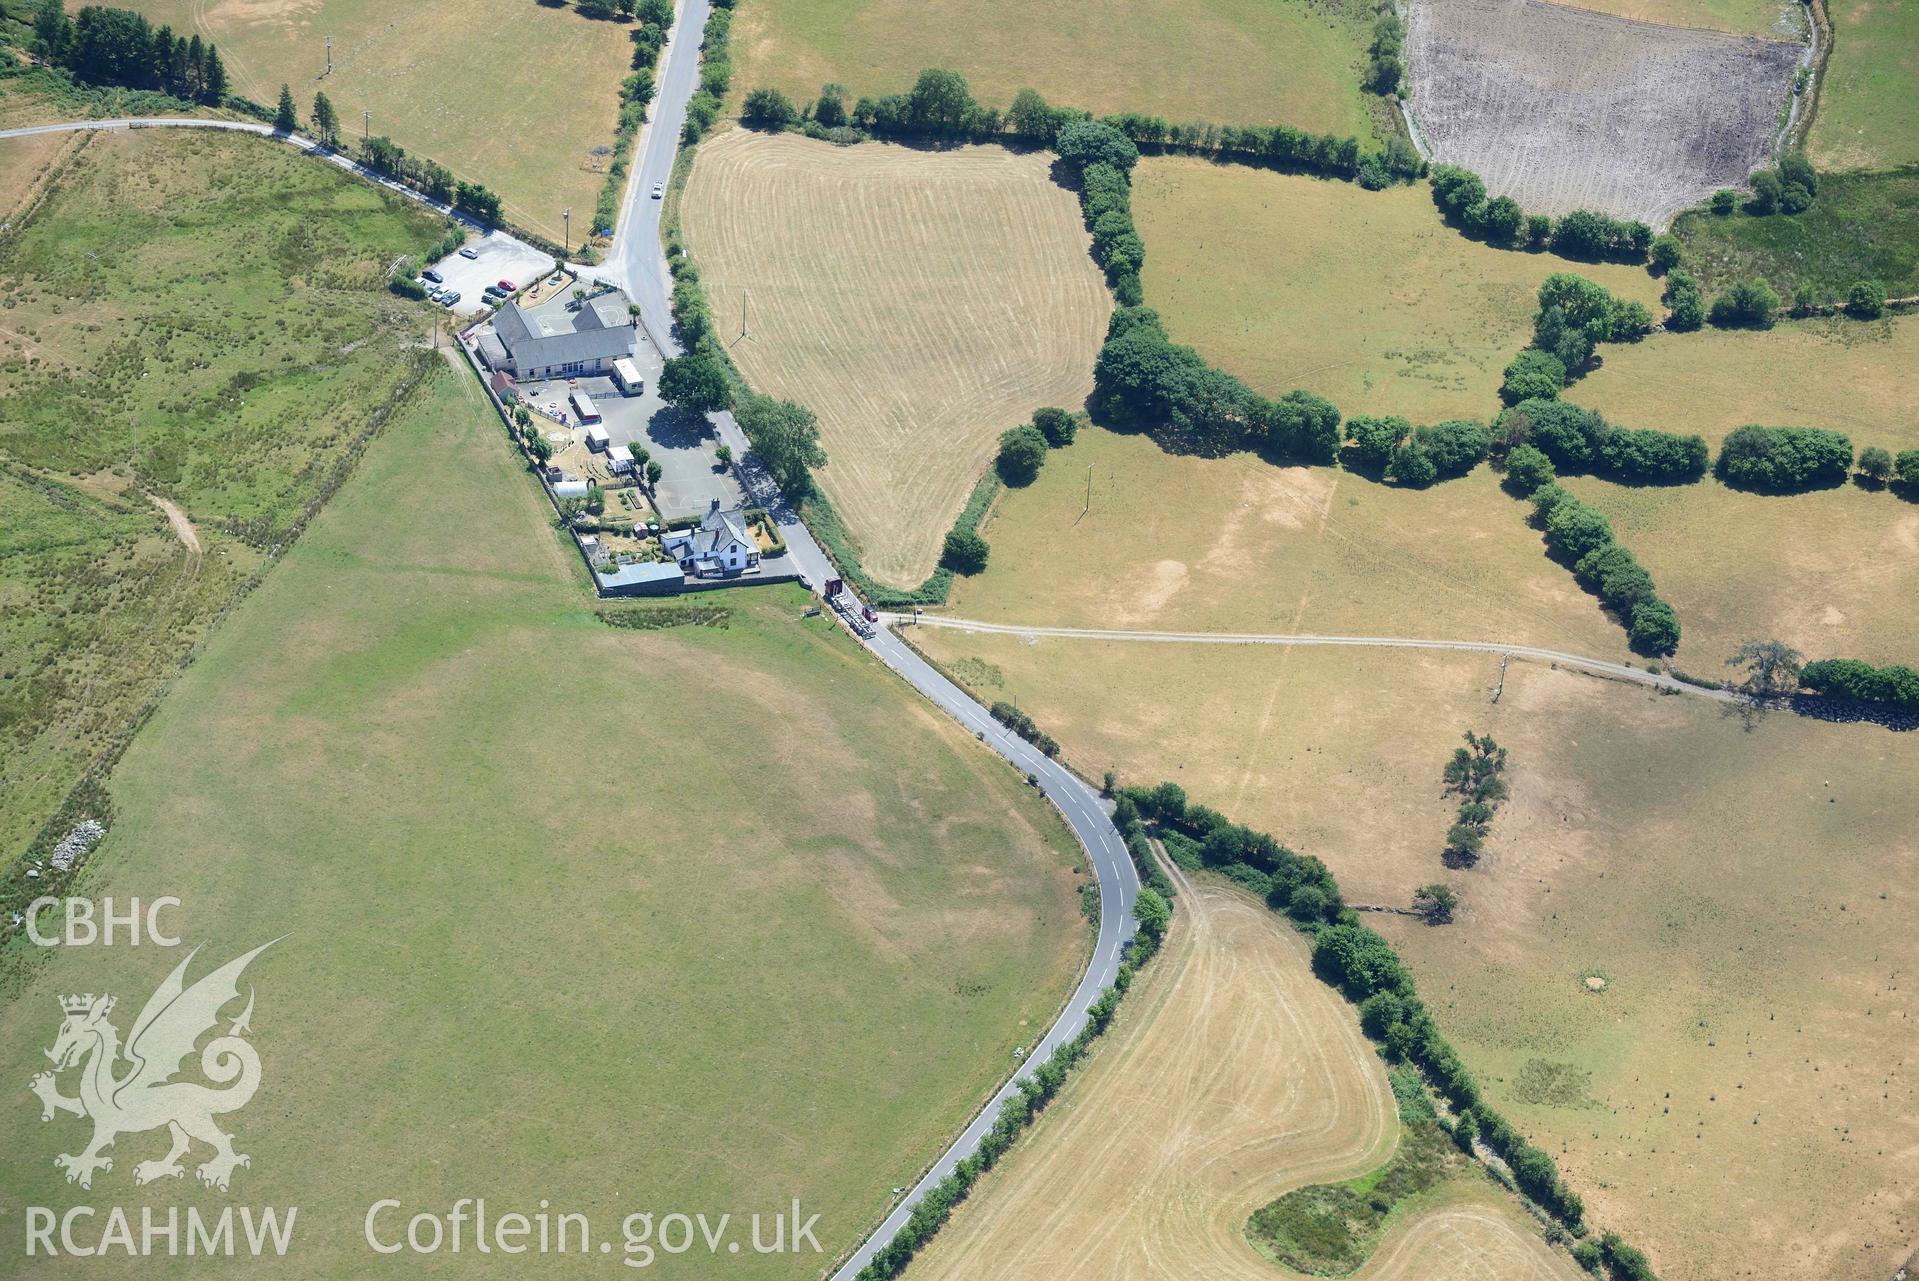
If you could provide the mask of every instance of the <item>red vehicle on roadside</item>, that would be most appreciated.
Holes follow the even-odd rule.
[[[517,292],[517,287],[510,280],[502,279],[496,282],[496,286],[502,293],[510,295]]]

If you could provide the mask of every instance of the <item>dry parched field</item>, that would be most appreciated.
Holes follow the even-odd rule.
[[[631,61],[630,25],[587,19],[565,5],[531,2],[494,5],[471,0],[401,5],[371,0],[121,0],[156,24],[216,42],[237,93],[271,107],[283,82],[291,86],[305,129],[314,91],[325,91],[340,115],[342,133],[357,141],[363,130],[362,110],[370,111],[370,130],[499,193],[509,217],[557,241],[563,233],[561,211],[569,205],[582,215],[571,224],[577,245],[603,181],[605,162],[593,149],[611,145],[618,107],[618,87]],[[332,36],[332,73],[327,75],[326,37]]]
[[[1266,1201],[1302,1184],[1358,1174],[1388,1159],[1396,1137],[1393,1103],[1379,1060],[1362,1036],[1351,1008],[1312,975],[1305,946],[1282,920],[1233,890],[1183,882],[1172,935],[1089,1068],[1048,1111],[1037,1130],[969,1199],[912,1270],[927,1281],[1030,1278],[1034,1281],[1130,1281],[1179,1275],[1231,1281],[1270,1281],[1279,1274],[1241,1235],[1246,1217]],[[1545,1281],[1578,1275],[1487,1185],[1396,1228],[1357,1277],[1431,1281]]]
[[[686,193],[685,230],[734,359],[755,390],[803,403],[817,414],[830,463],[818,476],[860,546],[867,571],[896,586],[917,585],[935,565],[939,543],[995,449],[998,436],[1043,405],[1078,406],[1090,390],[1092,366],[1111,304],[1072,194],[1051,181],[1047,156],[976,146],[935,153],[879,143],[843,148],[795,137],[734,130],[704,145]],[[739,338],[743,307],[748,335]]]
[[[1413,109],[1421,133],[1436,159],[1480,172],[1492,193],[1511,196],[1532,212],[1558,215],[1583,207],[1660,224],[1719,187],[1737,184],[1767,159],[1803,44],[1640,23],[1538,0],[1407,0],[1406,9]]]
[[[737,8],[732,41],[736,66],[735,95],[759,86],[777,86],[801,102],[811,101],[825,82],[843,83],[854,97],[905,91],[923,67],[951,68],[963,73],[982,102],[1004,108],[1021,88],[1033,87],[1049,99],[1102,114],[1136,110],[1183,122],[1196,117],[1232,124],[1288,123],[1305,129],[1371,139],[1371,113],[1360,83],[1373,7],[1311,0],[1111,0],[1091,6],[1069,0],[747,0]]]
[[[1368,917],[1401,948],[1439,1022],[1498,1106],[1558,1161],[1595,1220],[1648,1251],[1661,1276],[1790,1281],[1891,1276],[1919,1234],[1919,1009],[1912,977],[1919,953],[1911,922],[1919,908],[1919,738],[1870,727],[1766,715],[1753,723],[1705,701],[1656,694],[1520,661],[1505,670],[1494,656],[1020,639],[927,628],[915,639],[984,698],[1017,699],[1085,773],[1117,768],[1124,783],[1175,779],[1192,796],[1328,862],[1353,902],[1404,905],[1415,886],[1443,878],[1465,903],[1458,925],[1435,930],[1398,917]],[[1438,770],[1466,728],[1490,732],[1512,751],[1511,801],[1502,808],[1480,865],[1448,872],[1439,855],[1452,809]]]

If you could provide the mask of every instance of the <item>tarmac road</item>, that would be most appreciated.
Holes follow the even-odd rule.
[[[1111,983],[1136,926],[1131,913],[1139,882],[1128,853],[1097,791],[997,723],[972,698],[928,664],[884,625],[861,642],[884,664],[1036,782],[1086,848],[1100,889],[1101,915],[1098,939],[1089,966],[1052,1027],[1029,1051],[1005,1085],[834,1274],[834,1281],[849,1281],[900,1229],[921,1197],[977,1149],[1004,1100],[1059,1046],[1079,1035],[1091,1005]],[[641,321],[663,356],[680,354],[671,318],[671,280],[659,238],[663,201],[652,199],[653,186],[669,182],[680,142],[687,102],[699,84],[699,37],[710,10],[709,0],[683,0],[664,52],[658,92],[643,132],[618,231],[601,268],[586,269],[621,286],[640,308]],[[773,514],[796,565],[818,591],[835,572],[828,558],[759,464],[730,412],[712,416],[720,438],[731,446],[748,494]]]

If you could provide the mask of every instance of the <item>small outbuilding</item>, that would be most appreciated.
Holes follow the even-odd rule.
[[[612,368],[612,378],[622,395],[631,396],[642,394],[644,389],[643,379],[636,364],[631,359],[622,358],[615,361]]]
[[[585,431],[585,443],[588,449],[595,452],[606,452],[610,446],[610,437],[603,427],[596,425],[588,425]]]
[[[649,562],[623,565],[604,570],[596,570],[595,575],[600,593],[605,596],[651,596],[676,594],[684,588],[685,580],[680,567],[671,562]]]
[[[616,475],[625,474],[633,470],[634,460],[631,450],[626,445],[611,445],[607,451],[607,466],[609,472]]]

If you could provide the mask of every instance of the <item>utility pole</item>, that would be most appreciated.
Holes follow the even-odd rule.
[[[1090,512],[1090,503],[1092,487],[1093,471],[1093,464],[1089,463],[1088,468],[1086,495],[1082,516]]]
[[[563,209],[563,258],[570,253],[570,206]]]
[[[370,128],[370,109],[363,109],[363,143],[367,141]]]
[[[742,294],[742,324],[740,339],[744,340],[748,334],[748,318],[750,307],[750,289],[743,287]]]
[[[333,66],[332,56],[333,36],[329,35],[325,37],[326,61],[325,76],[330,76]]]

